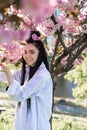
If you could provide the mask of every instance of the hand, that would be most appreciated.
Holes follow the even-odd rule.
[[[0,64],[1,66],[1,70],[3,73],[4,71],[7,77],[8,82],[9,86],[14,80],[13,78],[10,70],[9,67],[4,64]]]
[[[6,73],[10,73],[10,71],[9,67],[3,64],[0,64],[1,68],[0,72],[1,71]]]

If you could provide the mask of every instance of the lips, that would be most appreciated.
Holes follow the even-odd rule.
[[[32,60],[26,59],[27,64],[29,64],[34,60],[30,59]]]
[[[33,60],[31,59],[26,60],[29,62],[30,62]]]

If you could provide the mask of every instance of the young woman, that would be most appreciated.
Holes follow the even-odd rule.
[[[22,70],[18,72],[15,73],[13,77],[8,67],[4,65],[2,65],[2,72],[3,70],[6,74],[9,86],[7,89],[7,91],[8,95],[16,101],[17,101],[16,111],[15,118],[15,130],[49,130],[51,129],[50,124],[50,120],[52,112],[52,99],[53,93],[52,95],[53,87],[52,80],[49,72],[49,68],[47,60],[46,52],[44,48],[44,46],[41,40],[40,33],[37,31],[32,31],[30,37],[26,41],[24,52],[22,59]]]

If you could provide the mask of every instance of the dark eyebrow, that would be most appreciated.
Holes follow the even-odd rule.
[[[28,50],[31,51],[36,51],[34,50]]]
[[[28,50],[31,51],[36,51],[34,50]]]

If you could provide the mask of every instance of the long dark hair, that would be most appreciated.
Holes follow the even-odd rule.
[[[38,37],[40,37],[40,33],[37,31],[31,31],[31,33],[29,37],[30,38],[25,41],[29,44],[33,44],[37,49],[38,47],[39,53],[39,54],[38,58],[34,67],[29,66],[30,68],[29,77],[29,81],[31,79],[41,64],[43,61],[46,67],[48,71],[49,69],[48,60],[47,59],[47,55],[45,50],[44,45],[41,40],[36,39],[38,40],[36,40],[32,38],[33,33],[34,34]],[[21,81],[21,85],[23,85],[25,80],[26,67],[26,63],[23,57],[22,58],[22,66]],[[30,107],[31,99],[29,99],[31,98],[27,99],[27,111]]]

